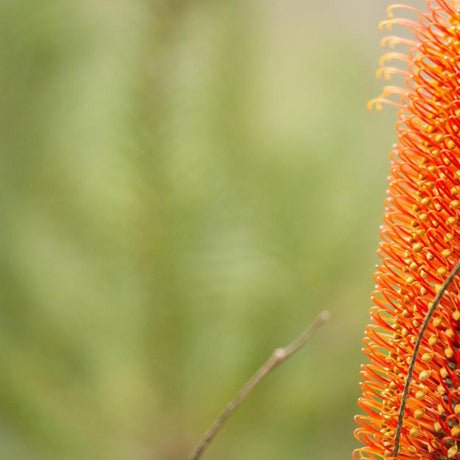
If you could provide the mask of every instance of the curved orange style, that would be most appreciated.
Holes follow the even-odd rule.
[[[382,260],[374,276],[376,287],[372,295],[371,324],[365,329],[364,351],[370,362],[362,367],[362,394],[359,404],[364,414],[356,417],[358,425],[355,435],[365,445],[353,452],[354,459],[460,459],[460,279],[455,279],[443,297],[422,339],[409,392],[403,421],[398,456],[394,457],[395,437],[402,394],[414,348],[423,322],[437,292],[460,257],[460,0],[429,0],[425,12],[402,4],[389,7],[389,19],[380,25],[389,30],[396,26],[408,27],[411,37],[386,36],[382,45],[401,48],[385,54],[380,61],[379,76],[389,79],[394,75],[401,75],[405,84],[385,87],[381,95],[369,103],[370,107],[382,108],[382,103],[398,107],[397,141],[391,153],[391,172],[378,253]],[[393,14],[402,10],[412,19],[394,18]],[[389,60],[397,63],[388,66]]]

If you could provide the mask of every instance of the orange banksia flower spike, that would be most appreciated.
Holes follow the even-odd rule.
[[[395,48],[382,57],[378,74],[388,80],[394,75],[402,76],[405,84],[385,87],[381,96],[369,103],[378,109],[385,103],[398,107],[397,140],[391,153],[391,172],[378,253],[382,260],[374,277],[376,285],[372,298],[374,306],[370,309],[371,323],[365,330],[364,351],[370,362],[362,367],[362,394],[359,404],[364,414],[355,417],[359,427],[354,434],[365,445],[354,452],[354,459],[460,459],[460,278],[453,273],[460,256],[460,0],[428,0],[425,12],[400,4],[389,8],[389,20],[383,22],[382,27],[391,31],[395,25],[409,28],[411,39],[390,35],[382,41],[384,46]],[[392,16],[397,11],[415,19],[397,19]]]

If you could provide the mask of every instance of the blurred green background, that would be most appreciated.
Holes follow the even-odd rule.
[[[282,0],[168,0],[66,0],[46,1],[0,0],[1,107],[0,140],[1,193],[0,458],[26,460],[184,460],[215,416],[275,347],[289,343],[325,307],[334,315],[311,343],[267,379],[229,421],[206,455],[209,460],[347,459],[358,443],[353,439],[363,329],[368,320],[373,271],[391,150],[395,110],[370,115],[365,102],[379,93],[382,85],[374,76],[380,54],[378,22],[385,17],[386,2],[378,0]]]

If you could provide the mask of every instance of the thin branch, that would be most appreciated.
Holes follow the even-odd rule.
[[[314,320],[309,327],[290,344],[284,348],[277,348],[265,363],[250,379],[242,388],[236,396],[227,406],[210,427],[198,444],[188,460],[197,460],[201,458],[204,452],[213,440],[227,419],[260,382],[266,376],[276,367],[291,356],[301,348],[327,320],[330,315],[328,311],[322,311]]]
[[[460,271],[460,261],[455,266],[438,292],[428,312],[421,328],[415,345],[410,364],[403,392],[399,414],[397,427],[395,435],[395,439],[393,455],[395,459],[398,455],[403,421],[404,419],[406,402],[408,397],[409,389],[420,345],[426,330],[433,315],[443,296],[455,277]]]

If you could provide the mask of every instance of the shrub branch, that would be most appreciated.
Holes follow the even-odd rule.
[[[328,311],[321,311],[316,317],[306,330],[303,331],[292,343],[285,347],[275,349],[270,357],[249,380],[242,388],[235,398],[231,401],[217,418],[204,435],[189,458],[189,460],[196,460],[200,459],[223,425],[229,417],[238,407],[261,381],[266,376],[275,368],[299,350],[302,346],[308,342],[315,333],[328,319],[330,315]]]

